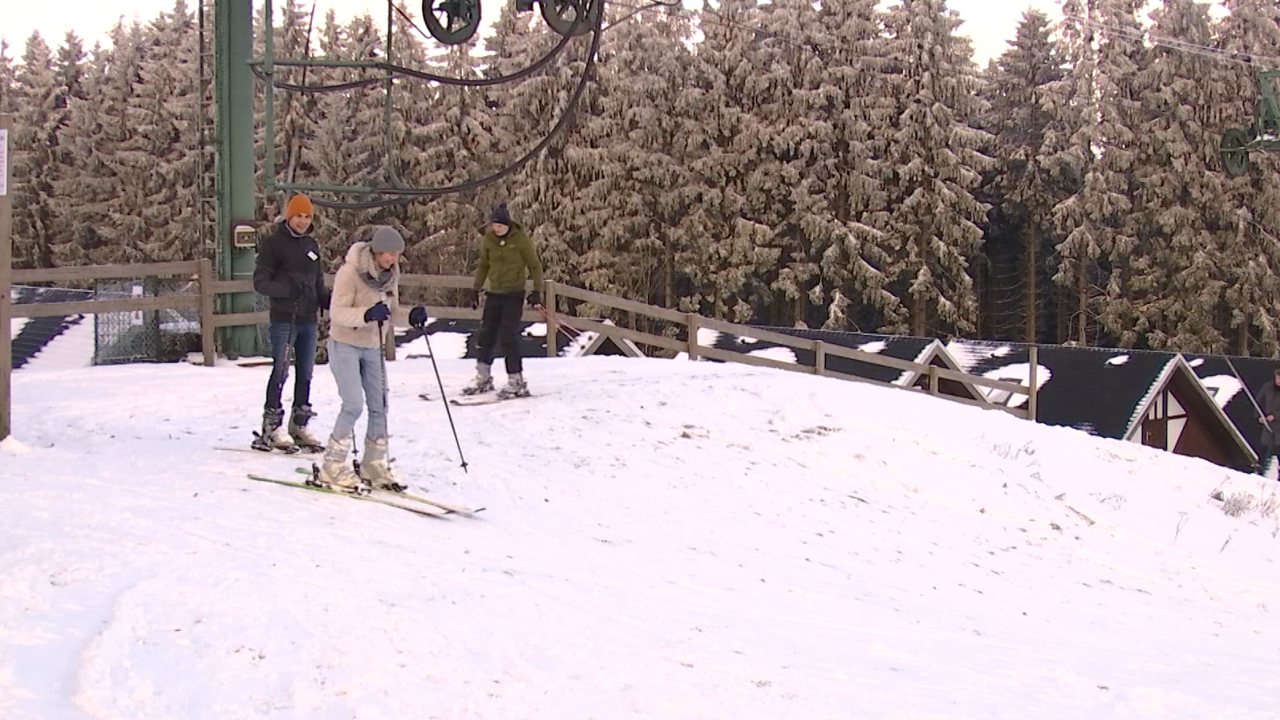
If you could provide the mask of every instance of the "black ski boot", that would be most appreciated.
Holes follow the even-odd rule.
[[[251,445],[253,449],[265,452],[279,450],[289,454],[296,453],[299,449],[285,432],[282,427],[284,412],[282,408],[265,408],[263,415],[263,423],[261,432],[254,432],[255,438]]]

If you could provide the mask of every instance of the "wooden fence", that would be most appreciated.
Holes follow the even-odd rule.
[[[927,377],[927,394],[960,403],[1002,410],[1023,418],[1034,419],[1036,415],[1038,357],[1036,346],[1031,346],[1029,386],[986,378],[928,364],[918,363],[747,325],[737,324],[624,299],[555,282],[548,281],[544,290],[544,300],[548,309],[556,308],[558,299],[565,298],[657,319],[682,327],[686,340],[648,333],[577,317],[571,319],[573,328],[601,333],[612,338],[688,354],[691,360],[699,357],[880,385],[916,390],[915,386],[905,387],[833,370],[827,366],[827,357],[833,356],[916,373]],[[809,351],[815,355],[815,365],[805,365],[699,345],[699,328],[775,343],[789,348]],[[1027,397],[1026,407],[1020,408],[968,398],[939,394],[939,380],[950,380]],[[548,357],[556,354],[554,340],[560,319],[554,311],[547,314]]]
[[[705,358],[883,385],[887,383],[835,371],[827,366],[826,357],[834,356],[918,373],[928,378],[927,393],[953,401],[1002,410],[1033,420],[1036,416],[1036,348],[1031,348],[1029,387],[794,336],[747,325],[736,324],[595,292],[549,280],[543,286],[545,314],[526,309],[522,317],[525,322],[547,321],[547,356],[556,357],[559,327],[599,333],[611,338],[688,354],[691,359]],[[264,324],[269,322],[269,312],[216,313],[214,300],[217,295],[254,292],[251,279],[225,281],[215,279],[210,259],[191,261],[126,265],[85,266],[12,271],[7,262],[0,265],[0,320],[106,313],[167,310],[198,310],[204,366],[213,366],[216,359],[215,328]],[[81,283],[97,279],[181,277],[197,284],[199,292],[148,297],[9,305],[10,284]],[[812,367],[699,345],[697,337],[701,327],[813,352],[817,361]],[[686,339],[654,334],[558,312],[561,299],[603,307],[671,323],[680,327]],[[948,380],[1028,396],[1025,409],[939,394],[939,380]],[[7,328],[0,341],[0,439],[10,431],[11,336]],[[473,285],[470,276],[416,275],[401,276],[401,288],[468,289]],[[427,306],[432,318],[480,320],[482,310],[444,306]],[[395,360],[394,335],[388,334],[386,358]],[[332,287],[332,274],[325,281]]]

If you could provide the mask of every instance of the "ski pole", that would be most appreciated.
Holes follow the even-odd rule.
[[[448,400],[445,396],[445,393],[434,354],[430,344],[429,335],[424,326],[423,331],[423,337],[426,342],[429,354],[441,394],[446,413],[461,461],[461,466],[466,474],[468,465],[465,459],[456,430],[456,427],[452,418]]]

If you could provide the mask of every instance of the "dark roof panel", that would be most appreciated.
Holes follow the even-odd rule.
[[[1041,345],[1038,349],[1038,363],[1049,379],[1039,378],[1038,421],[1047,424],[1074,427],[1104,437],[1123,439],[1134,416],[1168,366],[1177,357],[1174,353]],[[1024,368],[1029,362],[1029,350],[1027,345],[967,340],[953,343],[953,351],[969,373],[1026,383],[1028,374]],[[1013,370],[1014,366],[1020,366],[1015,371],[1001,374],[1001,370]]]

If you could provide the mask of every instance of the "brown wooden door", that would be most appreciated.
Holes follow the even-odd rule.
[[[1168,432],[1168,421],[1162,417],[1158,419],[1148,419],[1143,422],[1142,437],[1142,441],[1144,445],[1157,448],[1163,450],[1167,450]]]

